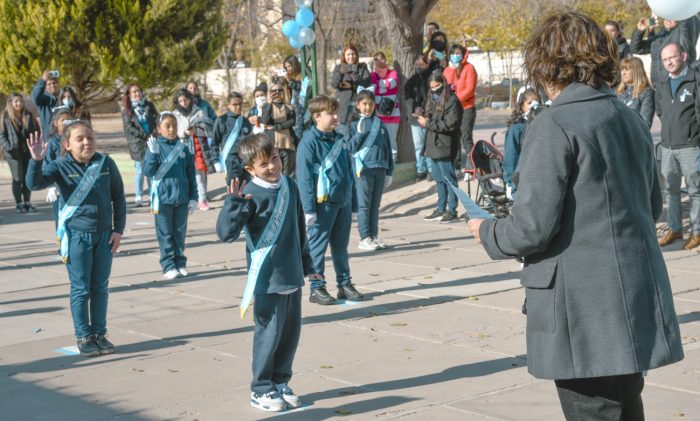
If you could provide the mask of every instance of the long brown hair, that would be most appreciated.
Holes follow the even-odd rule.
[[[436,81],[442,83],[443,87],[438,101],[434,101],[432,91],[429,90],[427,97],[425,109],[427,115],[431,115],[435,112],[440,113],[444,112],[445,106],[447,99],[451,93],[450,89],[447,85],[446,81],[443,75],[439,73],[432,73],[428,79],[428,86],[430,86],[430,82]]]
[[[6,106],[4,111],[0,120],[2,123],[2,129],[4,129],[4,123],[6,118],[10,120],[15,130],[19,130],[20,126],[26,129],[29,125],[29,119],[32,118],[31,113],[26,109],[26,105],[24,102],[24,98],[21,94],[17,93],[12,93],[7,97]],[[12,103],[14,98],[21,98],[23,103],[23,107],[20,113],[19,120],[15,115],[14,108],[12,107]]]
[[[358,58],[358,62],[355,64],[359,65],[360,64],[359,59],[359,53],[356,47],[352,44],[348,43],[343,47],[342,52],[340,58],[340,62],[344,64],[348,64],[345,58],[345,52],[348,50],[353,50],[356,54]]]
[[[645,71],[642,60],[637,57],[626,57],[620,61],[620,70],[631,70],[632,76],[632,96],[636,98],[645,90],[650,87],[650,84]],[[625,91],[627,86],[622,79],[617,87],[616,92],[618,95]]]
[[[133,86],[138,87],[139,91],[141,89],[142,97],[146,98],[144,96],[143,90],[139,84],[135,83],[130,83],[126,85],[124,94],[122,96],[122,108],[126,113],[127,117],[132,117],[133,113],[130,97],[130,91]]]

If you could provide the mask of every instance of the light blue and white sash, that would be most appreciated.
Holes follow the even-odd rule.
[[[150,189],[150,196],[151,210],[152,214],[158,214],[159,212],[160,203],[158,193],[158,189],[163,177],[172,167],[184,151],[185,145],[182,141],[178,141],[165,160],[161,164],[153,178],[153,180]]]
[[[89,165],[78,185],[59,212],[56,232],[59,245],[59,251],[61,259],[63,263],[68,263],[69,255],[68,256],[70,240],[68,230],[65,228],[67,223],[88,195],[101,174],[101,170],[105,160],[104,154],[101,159]]]
[[[220,163],[226,172],[226,159],[233,148],[235,144],[238,139],[243,123],[243,118],[241,114],[236,120],[232,129],[224,145],[220,159]]]
[[[368,153],[371,147],[373,146],[381,127],[381,123],[380,119],[375,116],[373,120],[371,128],[367,138],[364,143],[363,147],[357,152],[353,156],[355,164],[355,174],[358,179],[364,166],[364,160]]]
[[[336,142],[330,151],[326,156],[320,165],[317,183],[317,203],[322,203],[327,200],[330,190],[330,181],[327,172],[333,166],[340,154],[344,146],[344,141],[336,140]]]
[[[290,199],[290,191],[287,178],[283,176],[280,180],[280,188],[277,195],[276,203],[269,220],[256,245],[252,245],[252,238],[246,226],[246,239],[248,246],[251,251],[247,281],[241,303],[240,310],[241,319],[243,319],[248,308],[253,300],[257,279],[263,264],[266,258],[277,241],[286,217]]]
[[[301,84],[301,88],[299,96],[299,100],[300,104],[299,105],[304,108],[306,108],[306,99],[308,87],[309,87],[310,79],[307,75],[303,80]]]

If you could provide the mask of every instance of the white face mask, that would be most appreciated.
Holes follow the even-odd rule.
[[[63,105],[68,107],[72,107],[74,104],[73,100],[69,98],[64,98],[62,101]]]
[[[255,98],[255,102],[258,107],[263,105],[266,103],[266,99],[264,96],[260,96]]]

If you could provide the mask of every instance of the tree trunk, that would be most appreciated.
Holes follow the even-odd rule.
[[[399,83],[398,100],[401,105],[401,121],[397,138],[398,162],[410,162],[415,160],[415,152],[409,122],[410,111],[404,107],[404,88],[406,80],[413,74],[413,63],[418,55],[422,53],[422,43],[423,39],[422,32],[425,19],[430,10],[434,7],[438,0],[379,0],[379,6],[387,27],[388,37],[391,41],[392,51],[394,58],[393,64],[399,75],[400,79]]]

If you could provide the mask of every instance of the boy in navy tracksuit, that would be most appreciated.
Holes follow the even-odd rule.
[[[307,243],[304,216],[298,190],[293,180],[282,174],[282,162],[273,140],[259,133],[241,140],[239,153],[247,172],[253,177],[250,183],[236,179],[232,180],[228,189],[229,194],[217,222],[217,234],[222,241],[231,242],[239,237],[241,229],[245,227],[247,244],[246,255],[249,269],[248,280],[241,308],[242,318],[254,295],[254,317],[255,323],[253,353],[253,380],[251,384],[251,406],[268,411],[282,411],[287,406],[294,408],[300,406],[299,399],[287,385],[292,375],[292,364],[299,339],[301,326],[301,289],[305,275],[314,271]]]
[[[346,141],[343,136],[334,130],[338,123],[338,103],[336,99],[323,95],[310,100],[308,109],[316,125],[306,132],[298,147],[296,162],[297,180],[305,215],[310,250],[315,272],[309,278],[311,289],[310,302],[327,305],[335,303],[335,299],[326,290],[324,257],[327,248],[330,243],[338,290],[337,298],[358,301],[363,299],[362,294],[357,291],[351,282],[348,249],[352,217],[352,210],[354,177]]]
[[[358,247],[363,250],[369,250],[386,249],[386,245],[378,236],[378,227],[379,209],[383,192],[391,184],[394,165],[391,146],[388,133],[386,128],[379,118],[374,115],[375,107],[375,96],[370,90],[361,90],[356,97],[356,106],[360,116],[360,120],[351,123],[350,131],[351,135],[350,144],[353,160],[358,207],[357,221],[361,240]]]
[[[144,162],[143,174],[148,177],[154,177],[151,192],[151,209],[155,216],[156,235],[160,246],[160,261],[164,278],[169,279],[189,275],[186,266],[187,259],[184,254],[188,214],[198,207],[194,157],[185,144],[178,139],[177,130],[177,120],[174,114],[169,112],[161,112],[158,129],[160,135],[158,139],[151,138],[147,143],[148,147]]]
[[[237,92],[231,92],[228,96],[227,113],[217,117],[213,127],[213,135],[212,160],[219,164],[216,167],[218,172],[226,171],[227,186],[231,180],[237,178],[241,180],[250,181],[248,173],[244,170],[244,166],[239,157],[237,144],[238,145],[242,139],[252,133],[252,125],[242,114],[243,98],[241,94]],[[232,135],[232,131],[237,125],[239,118],[238,131]],[[231,142],[231,146],[227,150],[226,146],[227,142]]]
[[[87,122],[78,120],[66,125],[62,137],[62,144],[68,153],[44,166],[42,162],[48,146],[35,134],[31,135],[28,143],[32,157],[25,182],[31,190],[39,190],[56,184],[66,203],[62,208],[60,214],[61,219],[57,231],[59,237],[61,257],[66,264],[71,285],[70,294],[71,312],[79,351],[82,355],[93,356],[112,353],[116,347],[105,338],[108,297],[108,280],[111,270],[113,254],[118,250],[126,220],[126,203],[122,180],[115,162],[110,158],[95,151],[95,140],[94,133]]]

